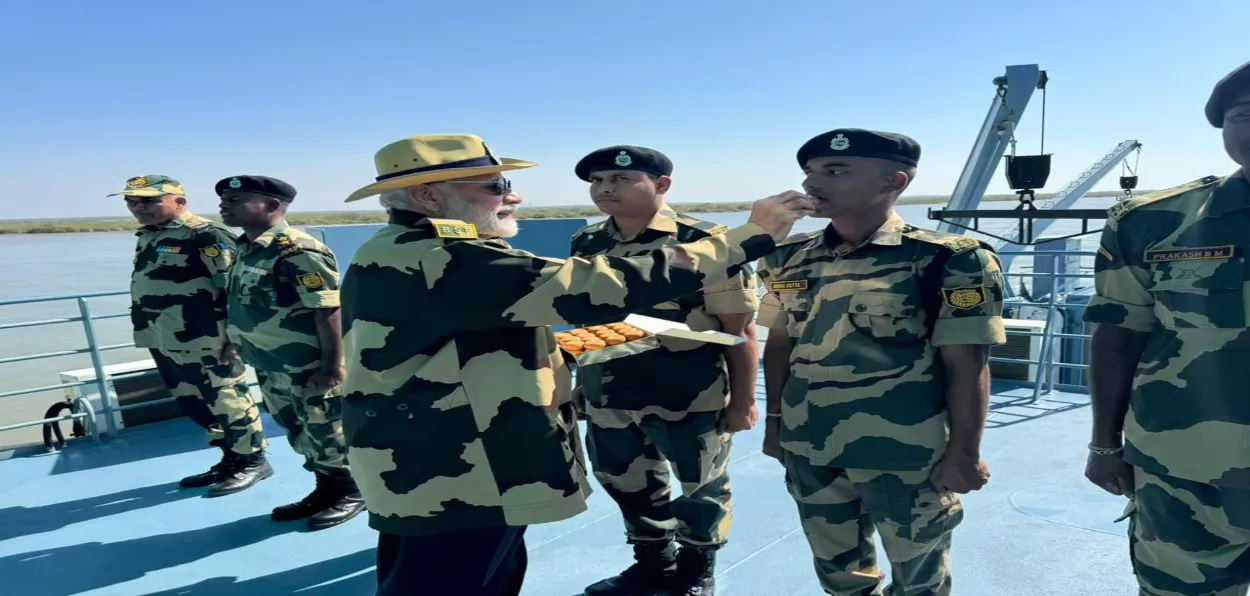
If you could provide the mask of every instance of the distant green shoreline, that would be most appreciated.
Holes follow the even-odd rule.
[[[43,234],[66,233],[122,232],[133,231],[136,227],[134,220],[128,217],[115,218],[20,220],[0,221],[0,234]],[[370,211],[302,213],[296,212],[289,214],[288,221],[291,225],[310,226],[384,223],[388,217],[383,210]],[[601,216],[600,212],[592,206],[555,206],[551,207],[526,207],[516,212],[519,219],[585,218]],[[751,202],[719,203],[670,203],[675,210],[690,214],[738,212],[749,211]],[[945,204],[949,198],[944,196],[915,196],[900,198],[898,205]],[[1016,201],[1016,194],[1006,195],[986,195],[983,201]],[[1087,197],[1107,197],[1121,195],[1119,191],[1088,192]],[[1051,194],[1037,194],[1037,200],[1049,199]]]

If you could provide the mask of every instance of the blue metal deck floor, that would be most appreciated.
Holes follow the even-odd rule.
[[[375,535],[362,516],[342,526],[315,533],[304,532],[300,523],[276,524],[267,518],[271,507],[300,498],[311,488],[311,480],[269,419],[275,476],[247,491],[218,499],[201,499],[202,490],[179,490],[176,479],[214,463],[215,451],[204,447],[202,433],[185,419],[129,429],[97,447],[82,439],[59,454],[10,458],[0,462],[0,593],[7,596],[276,595],[355,596],[373,594]],[[1028,407],[1009,405],[1029,389],[997,390],[983,453],[994,474],[990,486],[964,498],[966,517],[953,542],[954,594],[963,596],[1132,596],[1136,591],[1128,561],[1124,524],[1113,524],[1124,502],[1091,486],[1082,477],[1089,412],[1087,396],[1055,393]],[[759,453],[762,426],[737,436],[731,472],[735,494],[735,524],[718,564],[719,593],[734,596],[819,595],[807,548],[794,507],[783,486],[781,466]],[[528,596],[567,596],[580,593],[582,586],[619,571],[629,558],[617,512],[599,487],[586,514],[562,523],[530,528],[530,572],[524,593]]]

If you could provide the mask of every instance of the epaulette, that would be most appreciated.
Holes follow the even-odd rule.
[[[199,229],[211,226],[214,222],[210,220],[197,218],[190,221],[186,222],[187,227],[194,229]]]
[[[432,226],[436,236],[445,239],[455,239],[459,240],[479,238],[477,229],[474,224],[459,220],[429,218],[428,220]]]
[[[1145,194],[1118,202],[1107,210],[1107,218],[1118,221],[1128,213],[1143,206],[1153,204],[1160,201],[1183,196],[1193,191],[1211,186],[1219,182],[1220,178],[1215,176],[1207,176],[1200,179],[1168,189]]]
[[[607,223],[606,218],[605,220],[584,226],[574,233],[571,238],[576,239],[581,236],[603,230]]]
[[[965,235],[946,233],[912,226],[908,226],[901,234],[918,241],[945,247],[953,254],[959,254],[983,246],[984,242]]]
[[[730,229],[727,225],[713,223],[687,216],[683,214],[679,214],[673,219],[677,224],[698,230],[710,236],[718,235],[726,233]]]

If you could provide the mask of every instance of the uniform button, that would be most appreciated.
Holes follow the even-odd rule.
[[[404,411],[408,409],[408,405],[406,404],[402,404],[402,403],[397,405],[397,409],[401,411]]]
[[[862,304],[860,304],[856,306],[856,311],[858,312],[862,312],[866,311],[866,305]]]
[[[369,417],[376,417],[377,413],[376,412],[371,410],[367,410],[366,412],[366,416]]]

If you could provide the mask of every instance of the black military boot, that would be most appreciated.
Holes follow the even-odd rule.
[[[635,563],[616,576],[600,581],[585,588],[582,596],[665,596],[670,595],[677,566],[676,547],[672,541],[640,541],[633,543]]]
[[[683,546],[677,554],[677,569],[675,581],[676,587],[672,592],[673,596],[715,596],[715,581],[714,577],[716,554],[716,550],[687,546]]]
[[[206,472],[189,476],[180,480],[179,485],[183,488],[198,488],[212,485],[217,483],[224,479],[223,467],[226,465],[230,452],[226,447],[224,441],[218,440],[210,442],[210,445],[217,447],[222,451],[222,459],[217,463],[210,467],[208,471]]]
[[[206,497],[219,497],[242,491],[273,475],[273,470],[262,451],[246,455],[236,453],[231,450],[223,467],[224,478],[207,491]]]
[[[365,510],[365,504],[362,496],[355,482],[350,476],[338,478],[330,478],[333,499],[326,507],[310,517],[306,523],[310,530],[319,530],[335,526],[346,522]]]

